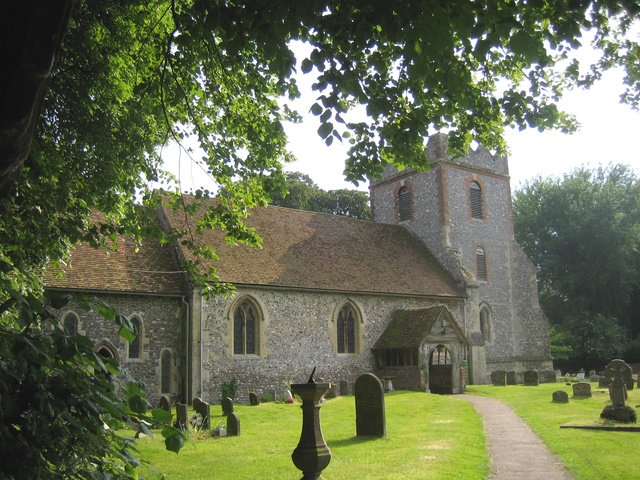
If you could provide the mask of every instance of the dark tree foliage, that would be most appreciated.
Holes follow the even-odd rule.
[[[273,192],[270,203],[274,205],[297,209],[352,217],[364,220],[368,220],[370,216],[369,196],[364,192],[358,190],[344,189],[325,191],[320,188],[306,175],[299,172],[285,173],[287,193],[283,196],[280,192]]]
[[[640,181],[630,168],[622,164],[592,171],[583,168],[566,175],[561,179],[538,179],[527,184],[514,194],[514,223],[517,240],[538,268],[538,278],[541,304],[551,323],[558,326],[573,349],[572,358],[587,361],[608,362],[610,355],[622,353],[628,335],[637,336],[640,332],[640,316],[636,307],[639,301],[640,271]]]

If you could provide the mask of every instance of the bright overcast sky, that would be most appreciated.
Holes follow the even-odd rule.
[[[580,90],[566,92],[558,108],[575,115],[582,126],[576,134],[568,135],[554,131],[540,132],[528,129],[523,131],[511,130],[507,131],[507,139],[510,150],[509,163],[512,190],[516,190],[523,183],[536,177],[561,176],[582,165],[592,168],[602,165],[624,163],[629,165],[640,174],[640,156],[636,142],[640,132],[640,113],[618,102],[623,89],[621,71],[611,71],[588,91]],[[316,133],[319,124],[318,119],[308,112],[318,94],[309,88],[313,80],[309,75],[297,80],[303,97],[292,104],[304,118],[303,124],[284,126],[289,138],[289,147],[298,160],[285,168],[290,171],[299,171],[310,176],[315,183],[325,190],[356,187],[345,181],[343,173],[348,143],[335,142],[328,148]],[[194,183],[196,188],[202,186],[203,172],[185,160],[183,155],[181,175],[184,190],[188,190]],[[169,170],[177,172],[175,165],[176,155],[166,155]],[[358,188],[366,190],[368,186],[361,183]],[[304,58],[299,51],[296,56],[300,59]]]

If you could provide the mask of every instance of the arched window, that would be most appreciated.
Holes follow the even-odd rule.
[[[483,281],[487,281],[487,265],[485,251],[483,247],[477,247],[475,252],[476,260],[476,267],[477,279]]]
[[[452,361],[450,353],[448,349],[443,345],[439,345],[432,350],[431,359],[431,365],[438,365],[442,366],[447,365],[451,365]]]
[[[66,333],[71,336],[78,334],[78,326],[79,320],[76,314],[72,312],[68,312],[63,319],[63,326]]]
[[[172,353],[168,350],[164,350],[161,355],[161,393],[171,393],[172,362],[173,364]]]
[[[399,218],[400,222],[410,220],[411,218],[411,193],[408,187],[402,186],[398,191],[398,198]]]
[[[484,219],[484,213],[482,197],[482,190],[480,185],[477,181],[472,181],[469,188],[470,201],[471,211],[471,217],[477,219]]]
[[[338,353],[356,353],[356,320],[353,310],[350,305],[344,305],[339,312],[337,322],[337,343]]]
[[[142,324],[141,320],[137,317],[131,317],[131,324],[136,328],[137,334],[135,338],[129,345],[128,349],[129,353],[128,358],[131,359],[139,359],[141,356],[141,348],[143,331],[142,330]]]
[[[483,336],[485,342],[489,342],[491,339],[491,313],[489,308],[486,305],[481,307],[480,312],[480,329]]]
[[[236,307],[233,316],[233,326],[234,332],[233,341],[234,345],[233,352],[237,355],[246,355],[259,354],[259,316],[257,308],[250,301],[245,300]]]

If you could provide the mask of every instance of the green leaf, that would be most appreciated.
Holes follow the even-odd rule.
[[[137,336],[135,332],[125,326],[122,326],[118,331],[118,335],[119,335],[123,338],[130,343],[134,341],[136,337]]]
[[[112,307],[102,300],[99,300],[98,305],[98,312],[105,318],[110,321],[116,320],[115,319],[117,314],[114,308]]]
[[[138,395],[135,395],[128,399],[128,404],[132,411],[136,413],[144,414],[147,412],[147,408],[148,402],[144,399]]]
[[[175,433],[167,438],[165,440],[166,449],[174,452],[177,454],[184,445],[184,441],[182,435],[179,433]]]
[[[310,59],[306,58],[301,62],[301,69],[304,74],[305,74],[309,73],[312,69],[313,67],[313,63]]]
[[[316,116],[320,115],[323,111],[323,110],[322,106],[317,103],[315,103],[311,106],[310,111],[311,113]]]
[[[173,419],[173,414],[163,409],[154,409],[150,412],[154,420],[155,421],[162,424],[170,424]]]
[[[318,133],[322,139],[326,139],[330,135],[333,130],[333,123],[329,122],[325,123],[323,123],[318,129]]]

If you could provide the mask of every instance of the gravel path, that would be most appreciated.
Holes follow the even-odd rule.
[[[491,474],[488,480],[574,480],[558,457],[550,453],[547,448],[531,430],[522,419],[518,417],[510,407],[495,399],[465,394],[458,397],[469,402],[482,416],[487,443],[488,452],[491,459]]]

